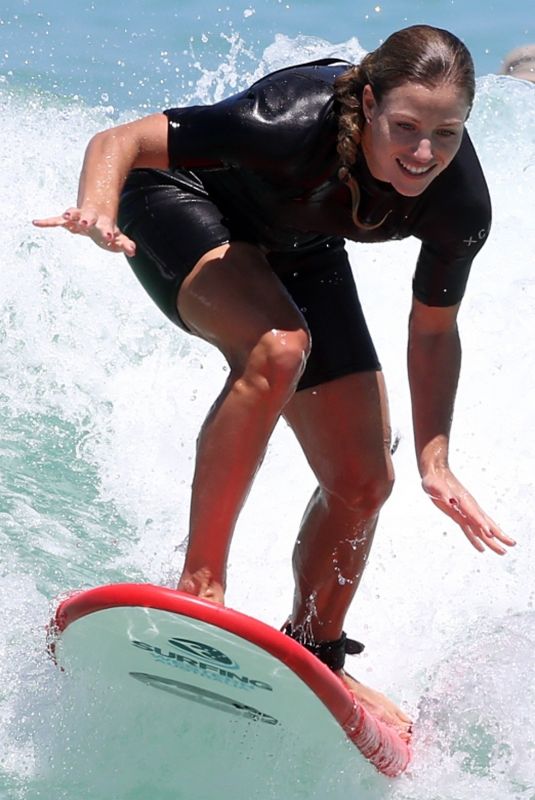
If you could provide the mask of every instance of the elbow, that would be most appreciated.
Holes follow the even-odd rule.
[[[414,299],[409,318],[409,331],[411,336],[422,336],[426,337],[445,336],[458,336],[458,326],[457,321],[460,302],[453,306],[445,307],[428,306]]]

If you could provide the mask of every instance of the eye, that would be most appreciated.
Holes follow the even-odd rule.
[[[406,122],[398,122],[397,125],[400,129],[407,131],[412,131],[416,128],[413,124]]]
[[[437,135],[438,135],[445,138],[454,137],[458,135],[458,131],[454,130],[446,129],[441,129],[437,130]]]

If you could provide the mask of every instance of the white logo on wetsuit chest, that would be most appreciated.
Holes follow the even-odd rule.
[[[486,229],[482,229],[476,234],[475,239],[471,234],[468,239],[463,240],[465,244],[469,247],[473,244],[475,244],[480,241],[481,241],[486,237],[487,231]]]

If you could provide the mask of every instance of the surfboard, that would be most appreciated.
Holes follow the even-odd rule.
[[[116,797],[137,797],[135,786],[146,789],[149,774],[152,797],[260,798],[343,797],[348,790],[356,799],[355,788],[379,773],[389,777],[400,775],[408,766],[411,750],[395,731],[369,714],[329,669],[301,645],[274,628],[240,612],[166,588],[145,584],[113,584],[75,593],[60,602],[49,628],[48,649],[66,677],[77,682],[86,703],[82,715],[86,720],[84,739],[98,766],[94,778],[102,787],[94,792],[110,790],[114,780]],[[116,766],[127,757],[128,781]],[[188,788],[177,794],[177,785]]]

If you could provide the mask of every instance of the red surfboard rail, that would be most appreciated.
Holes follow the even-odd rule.
[[[131,606],[150,608],[178,613],[219,627],[259,646],[288,666],[310,688],[329,710],[358,749],[380,772],[390,777],[399,776],[407,767],[411,758],[410,747],[394,729],[374,717],[360,704],[331,670],[297,642],[267,624],[232,609],[174,590],[149,584],[127,583],[103,586],[76,593],[61,602],[51,623],[52,638],[77,620],[89,614],[109,608]]]

